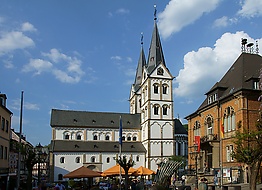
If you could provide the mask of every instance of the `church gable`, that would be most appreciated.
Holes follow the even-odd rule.
[[[163,63],[160,64],[151,72],[150,77],[158,78],[169,79],[173,79],[173,77],[169,71]]]

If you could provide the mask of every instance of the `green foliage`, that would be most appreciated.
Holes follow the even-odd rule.
[[[243,133],[236,131],[236,134],[234,138],[234,142],[236,146],[235,150],[233,151],[232,156],[238,161],[250,165],[261,160],[262,158],[262,150],[261,152],[262,146],[262,130],[258,130],[248,131],[244,129]],[[261,123],[261,122],[258,122],[260,127]]]

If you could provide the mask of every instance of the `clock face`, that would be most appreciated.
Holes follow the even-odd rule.
[[[163,75],[164,71],[161,67],[159,69],[158,67],[157,74],[158,75]]]

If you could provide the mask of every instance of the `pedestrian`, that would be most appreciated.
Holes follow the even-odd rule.
[[[217,186],[218,184],[218,179],[216,174],[214,177],[214,185]]]
[[[60,180],[55,187],[55,189],[61,190],[65,190],[65,187],[61,182]]]
[[[136,190],[136,184],[137,186],[136,182],[136,181],[137,180],[133,179],[131,185],[131,190]]]
[[[186,176],[184,175],[183,174],[181,178],[182,180],[182,184],[184,187],[185,184]]]
[[[207,184],[204,179],[205,178],[202,178],[198,186],[198,190],[208,190],[208,188]]]

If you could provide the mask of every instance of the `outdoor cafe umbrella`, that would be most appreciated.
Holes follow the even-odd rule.
[[[135,173],[138,175],[142,176],[155,174],[156,172],[145,167],[141,166],[138,168],[137,168]]]
[[[120,165],[118,164],[102,172],[102,176],[115,176],[120,174]],[[131,167],[130,166],[128,173],[128,175],[133,175],[131,174],[135,173],[136,169],[135,169]],[[125,173],[124,169],[121,167],[121,175],[124,175]]]
[[[84,166],[81,167],[63,176],[63,178],[88,178],[97,177],[101,177],[101,174],[88,168]]]

